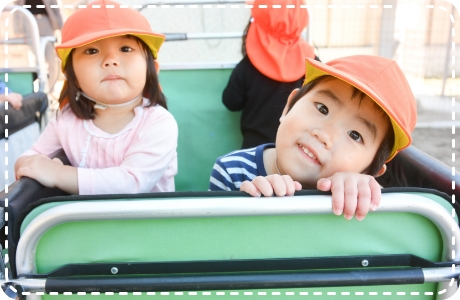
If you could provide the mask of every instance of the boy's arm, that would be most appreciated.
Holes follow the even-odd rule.
[[[219,158],[214,165],[213,168],[210,178],[209,191],[233,191],[238,190],[233,182],[224,165]]]

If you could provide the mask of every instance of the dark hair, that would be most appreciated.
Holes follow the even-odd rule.
[[[245,56],[247,55],[246,48],[246,43],[248,31],[250,26],[252,22],[252,16],[251,16],[248,23],[245,28],[243,32],[242,41],[242,47],[241,52],[242,50],[242,55]]]
[[[75,48],[74,50],[73,48],[68,57],[65,69],[66,79],[58,100],[61,109],[68,103],[71,110],[76,116],[82,119],[95,119],[94,108],[95,103],[82,95],[79,96],[79,101],[75,100],[79,88],[77,86],[77,79],[74,71],[72,59]],[[148,98],[150,102],[149,106],[153,106],[157,104],[167,109],[166,99],[160,88],[153,55],[148,46],[140,39],[131,35],[127,35],[128,38],[134,38],[142,48],[146,56],[147,66],[146,82],[143,91],[142,96]]]
[[[395,138],[394,131],[389,117],[373,100],[372,102],[375,110],[379,111],[386,118],[388,126],[387,131],[382,142],[379,147],[375,156],[369,167],[364,170],[364,173],[371,175],[375,175],[381,169],[385,162],[390,156],[394,144]],[[301,87],[298,91],[293,97],[288,106],[287,114],[297,102],[317,85],[322,82],[337,79],[330,75],[324,75],[316,79]],[[353,88],[352,99],[358,98],[361,104],[362,101],[367,95],[355,87],[351,87]]]

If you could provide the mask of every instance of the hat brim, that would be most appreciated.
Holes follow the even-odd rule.
[[[94,42],[103,39],[117,36],[128,35],[136,36],[146,43],[153,55],[156,60],[158,53],[161,46],[165,39],[165,36],[162,34],[154,33],[146,31],[125,29],[111,29],[113,30],[100,31],[89,34],[83,35],[69,41],[60,45],[56,46],[56,51],[58,55],[61,60],[61,70],[64,72],[68,57],[72,49],[80,47]]]
[[[408,147],[411,143],[411,135],[402,128],[404,128],[393,116],[391,111],[384,102],[369,86],[352,76],[323,63],[307,58],[306,61],[306,73],[303,85],[305,85],[322,76],[330,75],[347,83],[360,90],[373,100],[389,117],[395,134],[395,141],[389,157],[386,162],[390,161],[400,151]]]

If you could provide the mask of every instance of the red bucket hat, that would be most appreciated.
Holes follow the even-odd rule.
[[[58,55],[61,60],[61,69],[64,70],[69,55],[72,49],[91,43],[95,41],[111,37],[130,34],[139,38],[145,42],[152,52],[155,59],[165,38],[162,34],[152,32],[151,28],[148,21],[142,14],[135,10],[130,8],[121,8],[118,2],[101,0],[92,2],[85,8],[80,9],[71,15],[64,24],[62,31],[62,44],[55,47]]]
[[[377,103],[390,118],[395,135],[395,140],[393,148],[387,162],[391,160],[397,153],[410,145],[412,140],[410,135],[416,124],[417,114],[416,105],[416,101],[409,85],[401,69],[394,60],[376,56],[370,56],[363,55],[359,56],[353,56],[336,59],[325,64],[312,59],[306,59],[306,72],[304,85],[324,75],[331,75],[355,87],[364,93]]]
[[[315,59],[314,48],[301,38],[301,34],[304,28],[308,26],[309,18],[306,8],[301,8],[301,5],[305,4],[305,0],[255,0],[253,4],[252,13],[253,21],[248,30],[246,42],[246,52],[251,62],[260,72],[268,77],[281,82],[291,82],[303,77],[305,71],[303,67],[299,62],[303,62],[306,57]],[[287,5],[294,6],[288,9]],[[264,4],[267,8],[261,8]]]

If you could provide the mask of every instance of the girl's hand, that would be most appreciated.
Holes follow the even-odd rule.
[[[343,211],[345,219],[351,220],[356,212],[356,219],[360,221],[367,215],[369,209],[373,211],[377,208],[381,200],[381,189],[374,177],[367,175],[356,173],[339,172],[328,178],[321,178],[317,183],[318,190],[332,192],[332,207],[335,215],[341,215]]]
[[[240,191],[244,191],[254,197],[260,197],[261,195],[268,196],[273,196],[274,193],[277,196],[293,196],[296,190],[300,190],[303,188],[299,182],[295,181],[288,175],[283,175],[273,174],[265,177],[261,176],[255,177],[252,182],[248,181],[244,181],[240,187]]]
[[[15,177],[19,178],[18,179],[24,176],[34,179],[43,185],[47,187],[52,188],[56,187],[57,183],[58,175],[60,169],[62,168],[63,164],[58,158],[51,159],[47,156],[43,154],[37,154],[22,158]]]

